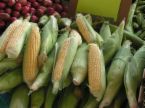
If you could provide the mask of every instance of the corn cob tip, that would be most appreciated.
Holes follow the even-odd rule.
[[[71,36],[74,37],[75,36],[78,40],[78,45],[81,45],[82,43],[82,39],[80,34],[75,30],[71,30],[70,34],[70,38]]]
[[[53,87],[52,92],[53,94],[57,94],[59,90],[60,85],[61,84],[57,81],[53,83]]]
[[[80,85],[80,79],[78,78],[74,78],[73,80],[73,84],[77,86]]]
[[[81,73],[79,74],[73,74],[73,81],[74,85],[78,86],[79,85],[81,84],[84,79],[84,78]]]

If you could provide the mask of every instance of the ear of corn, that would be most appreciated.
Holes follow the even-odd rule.
[[[131,60],[128,64],[125,71],[124,82],[125,87],[127,96],[129,103],[130,108],[137,108],[137,100],[136,98],[137,88],[140,83],[142,76],[143,71],[145,66],[145,45],[143,45],[135,54]]]
[[[115,32],[112,34],[112,36],[105,41],[103,47],[103,52],[105,63],[106,64],[108,64],[110,62],[114,55],[121,45],[123,36],[124,25],[125,23],[123,20],[122,22]]]
[[[43,104],[45,99],[44,100],[45,96],[45,90],[46,89],[43,88],[39,89],[39,90],[34,92],[33,94],[32,92],[31,99],[31,108],[41,108]]]
[[[124,73],[125,69],[125,67],[127,64],[132,55],[131,52],[131,47],[130,49],[131,42],[129,41],[125,41],[123,45],[119,50],[113,60],[109,69],[107,76],[107,84],[106,91],[105,91],[103,99],[100,105],[100,108],[103,108],[108,106],[111,105],[112,102],[114,98],[115,98],[121,87],[123,82]]]
[[[48,56],[48,58],[46,62],[46,64],[45,62],[43,66],[40,71],[40,72],[34,82],[31,87],[30,86],[31,91],[35,91],[39,89],[41,87],[45,85],[45,83],[46,83],[51,79],[50,76],[51,78],[52,69],[55,63],[55,56],[53,55],[57,55],[57,50],[59,49],[55,47]],[[58,46],[62,46],[61,45],[66,38],[68,37],[69,33],[68,29],[67,31],[66,29],[60,36],[57,40]]]
[[[88,66],[87,62],[88,50],[88,45],[85,43],[83,43],[78,49],[74,59],[73,63],[71,67],[71,72],[73,79],[73,83],[76,85],[80,85],[85,79],[87,75],[87,64]]]
[[[28,108],[29,102],[28,89],[25,85],[23,85],[15,89],[15,91],[13,92],[10,104],[10,107],[8,108]]]
[[[93,25],[92,16],[90,14],[86,14],[88,15],[85,15],[86,20],[88,21],[90,25]]]
[[[26,20],[24,21],[22,21],[24,22],[20,25],[18,27],[14,32],[8,42],[6,49],[6,53],[9,59],[10,58],[17,58],[21,52],[22,49],[27,35],[28,35],[28,33],[30,30],[31,24]]]
[[[84,108],[97,108],[98,107],[98,103],[94,97],[90,95],[87,102],[86,103],[83,107]]]
[[[37,60],[39,52],[40,46],[40,34],[39,29],[37,25],[33,24],[32,27],[32,29],[29,37],[28,38],[27,43],[25,49],[24,57],[23,62],[23,76],[24,80],[29,87],[31,86],[31,85],[35,79],[38,73],[38,62]]]
[[[86,19],[82,14],[77,14],[76,22],[79,29],[83,37],[87,43],[91,43],[96,42],[100,45],[102,44],[103,40],[100,35],[96,32]]]
[[[48,53],[51,51],[56,42],[58,33],[58,27],[57,20],[54,16],[50,16],[50,19],[47,23],[42,29],[42,31],[41,36],[42,34],[41,45],[39,59],[39,65],[42,67],[45,62],[46,62]]]
[[[98,46],[97,45],[92,43],[93,44],[89,44],[88,62],[88,79],[90,92],[95,98],[96,96],[98,103],[101,100],[104,94],[106,86],[106,81],[105,68],[104,63],[103,56]]]
[[[6,45],[7,47],[8,42],[13,35],[13,34],[18,27],[22,24],[22,20],[17,20],[15,21],[11,24],[9,26],[4,32],[1,37],[0,44],[0,53],[5,53]]]
[[[108,23],[110,22],[105,21],[107,22],[104,22],[100,30],[100,34],[102,37],[105,42],[110,36],[111,38],[111,31]]]
[[[2,93],[7,92],[11,90],[23,82],[22,73],[21,69],[17,69],[15,70],[14,70],[8,73],[3,74],[5,75],[0,76],[0,93]]]
[[[18,62],[17,59],[9,59],[7,58],[3,60],[0,62],[0,75],[8,71],[9,70],[15,69],[16,68],[20,66],[22,64]]]
[[[52,87],[51,84],[48,88],[46,97],[45,101],[44,108],[53,108],[53,105],[55,100],[57,96],[58,95],[53,94],[52,91]]]
[[[136,0],[136,2],[134,2],[130,8],[130,9],[127,20],[125,28],[126,30],[133,33],[133,31],[134,33],[132,24],[133,22],[133,18],[137,4],[138,1]]]
[[[60,49],[58,53],[58,58],[57,56],[56,64],[54,68],[54,70],[52,76],[53,89],[53,93],[57,93],[58,91],[59,90],[63,88],[64,81],[66,80],[69,73],[69,71],[73,61],[75,55],[80,42],[80,37],[79,35],[75,35],[74,32],[71,32],[70,35],[70,37],[65,40]],[[74,33],[74,37],[73,35]]]

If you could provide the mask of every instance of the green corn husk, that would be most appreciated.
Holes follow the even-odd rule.
[[[133,18],[137,4],[138,0],[136,0],[136,2],[132,4],[131,8],[130,6],[130,10],[128,16],[128,17],[125,28],[126,30],[132,33],[134,32],[133,29],[132,22],[133,24]]]
[[[85,108],[97,108],[99,104],[94,97],[90,95],[88,100],[84,106],[82,107]]]
[[[24,85],[21,85],[21,86],[15,89],[13,94],[12,95],[11,101],[10,104],[10,108],[28,108],[29,102],[29,98],[28,93],[29,89]]]
[[[139,0],[138,3],[138,5],[145,5],[145,1],[143,1]]]
[[[100,105],[100,108],[103,108],[107,106],[110,106],[113,100],[117,94],[122,85],[123,81],[123,79],[125,67],[126,66],[128,62],[131,57],[132,53],[131,55],[131,47],[130,49],[131,42],[129,41],[125,41],[123,45],[119,50],[113,60],[108,73],[107,78],[107,84],[106,91],[105,91],[103,99]]]
[[[71,72],[73,79],[73,83],[76,85],[80,85],[85,79],[87,75],[87,61],[88,49],[88,45],[85,43],[83,43],[78,49],[74,59],[73,63],[71,67]]]
[[[69,72],[70,69],[73,62],[73,60],[77,51],[78,46],[82,43],[81,37],[77,31],[73,30],[72,30],[69,36],[69,38],[65,39],[65,40],[60,48],[60,50],[58,52],[58,56],[56,62],[56,66],[55,64],[54,70],[52,76],[53,89],[53,93],[55,94],[59,91],[57,90],[62,90],[62,87],[63,89],[65,84],[66,86],[65,81],[67,79]],[[58,64],[61,62],[62,58],[58,58],[62,56],[60,55],[63,55],[63,49],[67,50],[65,52],[65,56],[63,58],[64,62],[63,64]],[[61,65],[62,65],[62,71],[59,71],[58,68]],[[66,46],[66,43],[69,43],[69,46]],[[58,75],[59,73],[59,77]]]
[[[88,21],[90,25],[94,25],[93,24],[92,18],[90,14],[86,14],[88,15],[85,15],[86,20]]]
[[[41,87],[45,85],[45,84],[49,82],[51,75],[53,67],[54,63],[55,64],[54,60],[55,62],[55,56],[53,55],[57,55],[57,52],[58,48],[55,49],[55,47],[48,56],[48,58],[46,62],[42,68],[41,68],[40,72],[34,82],[30,88],[31,89],[30,93],[37,90]],[[68,37],[69,33],[69,32],[70,31],[66,30],[61,34],[63,35],[59,35],[61,36],[57,39],[58,46],[61,46],[64,40]]]
[[[0,75],[8,71],[16,68],[20,66],[21,64],[22,63],[17,61],[19,60],[15,59],[9,59],[7,58],[3,60],[0,62]]]
[[[137,17],[136,18],[138,24],[141,25],[142,25],[142,21],[144,20],[143,14],[142,13],[138,13]]]
[[[4,53],[0,53],[0,61],[2,61],[5,57],[6,55]]]
[[[42,29],[42,34],[41,32],[42,37],[41,39],[42,43],[41,45],[39,59],[38,58],[39,62],[40,67],[43,66],[44,63],[46,62],[48,53],[51,51],[55,44],[57,39],[58,31],[58,27],[57,20],[54,16],[50,16],[50,19],[47,23]]]
[[[116,52],[120,47],[122,42],[123,34],[124,27],[125,23],[124,19],[117,29],[112,35],[112,36],[105,41],[103,47],[103,52],[105,63],[106,64],[108,64],[111,60]]]
[[[134,34],[138,36],[141,35],[143,31],[141,30],[138,31]]]
[[[105,21],[107,22],[104,22],[100,30],[100,34],[102,37],[105,42],[108,38],[112,37],[111,36],[111,31],[108,23],[110,22]]]
[[[138,104],[137,106],[136,92],[137,94],[137,86],[138,88],[140,81],[141,83],[142,75],[145,65],[145,45],[143,45],[135,54],[132,58],[130,62],[128,64],[125,71],[124,79],[124,83],[127,96],[129,103],[130,108],[137,108]]]
[[[139,88],[138,100],[138,104],[139,108],[143,108],[145,106],[144,102],[145,104],[144,99],[144,86],[143,82],[144,84],[145,74],[145,68],[142,76],[142,82]]]
[[[71,88],[67,88],[64,92],[64,93],[61,99],[59,104],[59,108],[76,108],[77,105],[80,99],[80,97],[76,96],[75,93],[75,89]]]
[[[144,44],[144,41],[138,37],[138,36],[133,33],[130,32],[126,30],[123,31],[123,36],[127,39],[132,41],[133,45],[140,47],[141,46]],[[111,31],[115,31],[117,28],[117,26],[109,24],[110,26]]]
[[[40,19],[38,23],[40,26],[43,26],[48,22],[49,18],[47,15],[43,15]]]
[[[76,21],[73,21],[71,25],[70,24],[70,28],[77,30],[78,30],[78,25],[77,27]]]
[[[41,108],[43,104],[45,99],[44,100],[45,96],[45,90],[46,89],[43,88],[39,89],[39,90],[34,92],[34,93],[31,94],[31,108]]]
[[[86,43],[98,42],[96,43],[100,46],[102,46],[103,40],[101,36],[96,32],[90,24],[85,17],[86,16],[84,16],[81,14],[77,14],[76,22],[79,29],[82,34],[82,35],[85,40],[86,41],[88,42]],[[85,27],[87,30],[88,31],[84,31],[82,28],[82,24],[84,29]],[[88,35],[84,33],[87,32],[88,32]]]
[[[24,27],[20,29],[22,30],[21,32],[19,28],[14,31],[13,36],[15,36],[15,37],[9,39],[7,46],[5,51],[8,57],[9,58],[13,58],[14,59],[18,57],[22,51],[23,47],[24,47],[25,41],[27,38],[27,37],[29,34],[31,30],[31,23],[26,19],[25,19],[20,26]],[[18,33],[22,33],[20,34],[19,35],[21,36],[17,36],[18,34]]]
[[[142,22],[142,29],[145,30],[145,18]]]
[[[144,41],[136,35],[127,31],[124,31],[124,38],[125,36],[127,40],[128,39],[132,41],[134,46],[138,46],[139,47],[143,45],[144,43]]]
[[[72,20],[68,18],[60,18],[60,22],[59,26],[64,27],[70,27],[70,26],[72,22]]]
[[[5,75],[0,76],[0,93],[3,93],[11,90],[23,82],[22,71],[21,69],[18,69],[14,70],[8,73],[3,74]]]
[[[53,50],[49,55],[46,62],[44,64],[40,71],[40,72],[37,77],[33,83],[30,88],[30,93],[37,90],[42,87],[46,85],[44,84],[46,84],[50,81],[52,69],[53,69],[54,60],[54,56],[55,52]]]
[[[145,31],[144,31],[138,36],[142,39],[144,39],[145,37]]]
[[[126,99],[125,91],[121,89],[119,93],[115,99],[114,102],[113,108],[122,108],[123,103],[127,100]]]
[[[53,94],[52,91],[52,86],[49,86],[47,92],[46,98],[45,101],[44,108],[53,108],[53,105],[55,100],[57,96],[58,95]]]
[[[136,11],[143,11],[145,9],[145,5],[140,5],[142,6],[138,6],[136,9]]]
[[[138,23],[137,22],[133,22],[133,27],[134,29],[138,29],[140,27]]]
[[[65,39],[69,37],[69,32],[71,31],[67,28],[66,27],[63,31],[62,35],[61,33],[57,40],[58,46],[61,46],[63,43]]]

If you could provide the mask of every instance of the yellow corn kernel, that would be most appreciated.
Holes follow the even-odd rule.
[[[88,43],[92,41],[91,37],[90,39],[90,34],[87,27],[86,26],[86,25],[83,20],[79,17],[76,19],[76,22],[80,31],[82,34],[82,35],[84,38]]]
[[[104,63],[102,58],[102,54],[99,48],[96,44],[89,44],[88,62],[88,78],[90,91],[92,94],[93,95],[97,98],[98,101],[100,101],[104,93],[106,85],[105,74],[105,68]]]
[[[59,53],[57,62],[56,63],[55,69],[53,73],[55,73],[53,75],[53,79],[54,81],[58,81],[61,80],[62,74],[64,68],[65,60],[67,53],[69,53],[68,50],[70,47],[70,41],[72,40],[68,39],[69,40],[65,41],[62,47],[62,48]]]
[[[37,25],[33,24],[32,27],[32,29],[29,37],[28,38],[28,39],[24,53],[23,68],[23,76],[24,80],[29,87],[31,86],[31,85],[35,79],[38,73],[38,60],[37,60],[39,52],[40,46],[40,34],[39,29]]]

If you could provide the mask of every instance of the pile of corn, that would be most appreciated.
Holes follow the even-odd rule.
[[[73,23],[70,19],[64,18],[58,20],[56,17],[52,16],[45,18],[40,21],[43,26],[41,30],[36,23],[31,23],[26,19],[19,19],[13,22],[4,32],[0,38],[0,93],[10,92],[12,94],[9,108],[105,108],[110,106],[110,108],[129,108],[137,108],[138,106],[137,97],[137,90],[140,84],[145,64],[145,48],[144,41],[139,38],[134,36],[134,34],[124,29],[125,21],[122,21],[118,27],[111,25],[107,21],[103,23],[99,33],[93,28],[91,16],[87,15],[77,14],[76,19]]]

